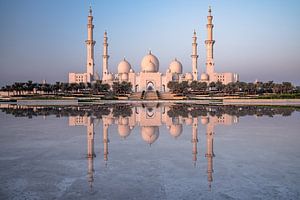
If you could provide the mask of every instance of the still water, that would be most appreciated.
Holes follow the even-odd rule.
[[[0,199],[171,199],[300,199],[300,112],[293,108],[217,106],[148,104],[144,105],[121,104],[42,107],[7,105],[1,104],[0,118]]]

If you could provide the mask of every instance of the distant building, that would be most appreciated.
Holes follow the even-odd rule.
[[[207,52],[206,59],[206,72],[202,73],[199,80],[198,77],[198,68],[197,39],[196,32],[193,33],[192,52],[192,72],[183,73],[183,67],[180,61],[175,58],[170,64],[166,72],[164,73],[159,72],[159,60],[151,51],[141,60],[141,71],[136,73],[129,62],[124,58],[118,65],[118,72],[114,74],[108,71],[108,61],[109,57],[108,52],[108,41],[107,32],[104,33],[103,51],[102,60],[103,60],[102,67],[102,81],[111,85],[115,82],[120,82],[124,81],[132,83],[134,92],[157,90],[163,92],[168,91],[167,84],[171,81],[176,81],[180,82],[185,81],[192,82],[190,81],[200,81],[209,83],[219,81],[225,84],[238,81],[238,75],[234,73],[219,73],[215,72],[214,66],[213,47],[215,42],[213,39],[213,29],[214,25],[212,23],[213,16],[211,14],[211,8],[209,8],[207,31],[208,36],[205,42]],[[88,18],[88,38],[86,42],[87,48],[87,65],[86,63],[87,73],[69,73],[69,83],[89,83],[99,79],[99,75],[94,72],[94,48],[95,42],[93,39],[93,30],[94,26],[92,22],[93,20],[91,7]]]

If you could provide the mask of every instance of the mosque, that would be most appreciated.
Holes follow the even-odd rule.
[[[183,73],[183,67],[180,61],[175,58],[170,64],[165,73],[161,73],[159,70],[159,60],[151,51],[141,60],[140,72],[136,72],[128,61],[124,58],[118,65],[118,72],[115,74],[110,72],[108,66],[108,61],[109,57],[108,52],[108,39],[107,32],[104,33],[102,64],[102,82],[112,85],[115,82],[129,82],[132,84],[134,92],[149,91],[153,91],[168,92],[167,84],[171,81],[177,81],[179,82],[186,81],[190,82],[195,81],[207,82],[207,83],[220,81],[224,84],[227,84],[231,82],[237,82],[239,78],[237,74],[228,72],[224,73],[217,73],[214,67],[215,63],[214,62],[213,49],[215,41],[213,38],[213,28],[214,26],[212,22],[213,18],[210,6],[209,7],[207,19],[208,21],[207,26],[207,40],[205,41],[206,51],[206,71],[201,74],[199,80],[198,61],[199,56],[197,52],[197,33],[194,31],[192,39],[192,53],[191,57],[192,61],[192,72]],[[96,43],[93,38],[93,28],[94,30],[92,10],[90,7],[88,18],[88,37],[86,41],[87,52],[86,73],[69,73],[69,83],[90,83],[100,79],[99,75],[95,72],[94,53],[94,47]]]

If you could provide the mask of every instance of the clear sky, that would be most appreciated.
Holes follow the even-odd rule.
[[[85,72],[85,48],[87,15],[90,2],[93,8],[95,29],[94,36],[96,41],[95,54],[95,67],[98,72],[102,72],[102,64],[101,60],[103,33],[107,29],[109,40],[109,71],[116,72],[118,63],[125,56],[136,71],[140,71],[140,61],[150,48],[160,61],[160,71],[165,72],[170,62],[176,57],[182,62],[185,72],[191,71],[191,51],[192,35],[194,28],[198,34],[199,68],[202,73],[205,66],[205,59],[206,19],[208,6],[211,5],[214,18],[215,60],[215,69],[219,72],[235,72],[240,74],[240,80],[249,82],[257,79],[262,81],[273,80],[277,82],[290,81],[300,86],[300,0],[181,0],[56,0],[0,0],[0,85],[21,81],[33,80],[39,82],[45,78],[48,82],[67,81],[69,72]]]

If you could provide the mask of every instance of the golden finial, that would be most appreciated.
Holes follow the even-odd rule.
[[[92,7],[90,3],[89,10],[89,15],[92,16]]]

